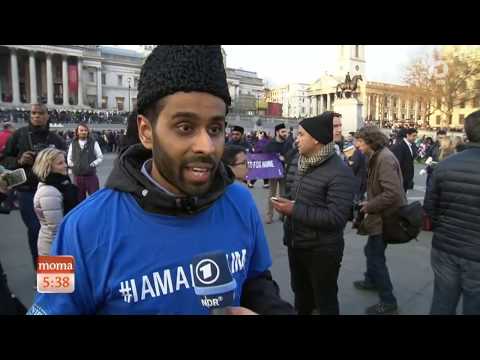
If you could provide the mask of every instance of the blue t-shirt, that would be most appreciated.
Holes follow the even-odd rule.
[[[192,269],[192,259],[197,255],[214,251],[225,252],[230,269],[237,284],[235,305],[239,305],[242,288],[245,280],[269,269],[271,265],[271,259],[262,223],[254,201],[248,189],[238,184],[229,185],[224,194],[208,209],[194,216],[186,217],[167,216],[144,211],[130,194],[109,189],[98,191],[66,216],[52,245],[51,255],[72,255],[75,259],[75,291],[70,294],[37,294],[29,314],[208,314],[208,310],[202,306],[193,288]]]

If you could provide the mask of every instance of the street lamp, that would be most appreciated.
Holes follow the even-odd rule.
[[[128,110],[129,114],[131,110],[130,107],[130,96],[131,82],[131,78],[129,78],[127,79],[128,85]]]

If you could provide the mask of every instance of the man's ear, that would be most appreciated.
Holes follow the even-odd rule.
[[[152,150],[153,148],[153,132],[154,130],[150,122],[146,117],[142,115],[138,115],[137,118],[138,135],[141,142],[146,149]]]

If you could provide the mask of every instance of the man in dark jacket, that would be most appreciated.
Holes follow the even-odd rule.
[[[401,168],[403,179],[403,185],[405,193],[409,190],[413,189],[414,185],[414,161],[416,157],[417,150],[416,147],[415,142],[417,135],[417,130],[413,128],[408,128],[410,129],[405,129],[403,138],[398,141],[392,148],[392,151],[397,158]]]
[[[295,297],[295,306],[300,314],[318,313],[322,315],[339,315],[339,306],[337,297],[338,289],[337,281],[344,248],[343,231],[349,217],[355,190],[355,181],[352,172],[336,154],[333,139],[333,113],[329,112],[316,117],[304,119],[299,125],[297,140],[299,154],[290,164],[287,176],[287,198],[272,199],[273,207],[286,217],[284,225],[284,242],[287,247],[291,274],[291,284]]]
[[[455,314],[460,296],[463,296],[463,314],[480,315],[480,111],[476,111],[465,118],[464,124],[465,132],[469,141],[463,151],[451,156],[436,165],[432,178],[432,185],[426,195],[424,207],[433,222],[433,234],[431,254],[431,263],[434,274],[434,290],[431,310],[431,314]]]
[[[34,211],[33,202],[33,198],[37,189],[38,181],[32,170],[36,154],[40,151],[48,147],[55,147],[66,152],[66,145],[62,138],[49,130],[48,113],[46,106],[42,104],[33,104],[31,110],[31,119],[29,125],[19,129],[9,138],[2,162],[7,169],[14,170],[20,168],[25,170],[27,177],[27,182],[16,187],[20,207],[21,217],[28,230],[28,237],[31,254],[35,267],[38,252],[37,245],[38,233],[40,229],[40,224]]]
[[[265,153],[270,153],[277,154],[284,167],[285,165],[286,155],[290,149],[287,142],[288,132],[284,124],[283,123],[275,126],[275,136],[265,148]],[[273,222],[273,208],[272,204],[269,199],[278,195],[284,196],[285,192],[285,176],[281,178],[269,179],[270,186],[269,197],[267,200],[266,215],[265,223],[270,224]]]
[[[228,107],[231,103],[220,46],[172,46],[163,45],[155,48],[146,60],[141,71],[138,90],[139,144],[130,146],[118,159],[104,189],[99,191],[69,214],[60,227],[52,248],[52,255],[71,255],[75,257],[75,292],[68,294],[39,294],[29,314],[182,314],[209,315],[210,305],[224,301],[216,292],[206,299],[205,289],[226,293],[236,289],[232,307],[226,309],[227,314],[293,314],[293,308],[279,297],[279,290],[270,273],[271,259],[262,223],[251,194],[244,186],[233,183],[233,173],[222,165],[225,121]],[[225,284],[217,279],[225,279],[214,259],[207,258],[194,267],[194,258],[219,251],[225,255],[233,280]]]
[[[252,147],[250,143],[244,138],[244,128],[240,126],[233,126],[230,136],[230,140],[225,144],[228,145],[234,145],[243,147],[246,151],[246,152],[250,152]]]

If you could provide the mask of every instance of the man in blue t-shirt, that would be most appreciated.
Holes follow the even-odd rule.
[[[141,144],[132,145],[119,157],[104,189],[96,193],[66,216],[52,246],[52,255],[72,255],[75,259],[75,292],[68,294],[38,294],[29,314],[208,314],[208,310],[202,306],[193,288],[195,284],[192,261],[195,256],[215,251],[223,252],[238,289],[234,304],[226,312],[230,314],[294,314],[292,306],[280,299],[279,290],[270,273],[271,259],[261,220],[252,197],[248,190],[233,182],[233,173],[220,162],[223,153],[225,120],[230,100],[220,46],[158,46],[146,60],[140,76],[138,96],[138,131]]]

